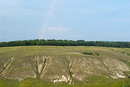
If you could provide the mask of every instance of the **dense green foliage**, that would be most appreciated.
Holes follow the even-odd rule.
[[[102,41],[89,41],[79,40],[75,41],[71,40],[54,40],[56,39],[49,40],[39,39],[41,40],[37,39],[35,40],[30,40],[16,41],[4,42],[0,42],[0,47],[16,46],[29,46],[40,45],[55,46],[95,46],[110,47],[115,47],[126,48],[130,48],[130,42],[116,42]]]

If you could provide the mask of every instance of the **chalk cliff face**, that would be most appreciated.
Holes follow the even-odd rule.
[[[62,82],[74,83],[75,80],[82,81],[86,81],[93,76],[103,76],[103,77],[116,79],[121,78],[128,78],[129,76],[130,69],[129,65],[130,63],[130,59],[129,55],[126,54],[130,52],[130,49],[117,48],[113,48],[93,47],[46,47],[43,46],[39,47],[18,47],[0,48],[0,76],[5,78],[22,80],[27,78],[31,78],[48,79],[53,82]]]

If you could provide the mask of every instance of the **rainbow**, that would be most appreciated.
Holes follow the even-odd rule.
[[[48,24],[51,17],[53,13],[58,2],[58,0],[52,0],[47,12],[45,18],[45,20],[44,20],[40,30],[40,32],[38,36],[39,39],[43,39],[44,38],[45,39],[46,38],[45,34],[47,27],[48,29]]]

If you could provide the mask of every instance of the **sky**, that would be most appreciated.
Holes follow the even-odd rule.
[[[57,39],[72,40],[76,40],[97,41],[130,41],[130,0],[0,0],[0,42],[5,41],[23,40],[36,39]]]

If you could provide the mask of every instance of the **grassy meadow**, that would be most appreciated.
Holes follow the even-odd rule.
[[[110,73],[107,73],[107,70],[102,71],[101,69],[97,70],[99,69],[96,70],[96,64],[92,62],[94,59],[94,62],[103,62],[99,60],[110,59],[114,59],[116,63],[117,62],[120,61],[119,64],[126,64],[130,69],[130,48],[118,48],[104,47],[84,46],[17,46],[15,47],[1,47],[0,50],[0,72],[2,72],[2,67],[7,60],[13,57],[14,57],[14,61],[13,62],[10,66],[6,72],[5,76],[0,78],[0,87],[130,87],[130,80],[128,75],[126,75],[126,78],[113,79],[113,78],[108,77],[106,76]],[[64,65],[65,59],[64,61],[65,56],[68,56],[76,58],[75,64],[73,66],[77,75],[86,75],[85,79],[81,81],[74,79],[75,84],[67,84],[66,82],[62,82],[54,83],[47,78],[48,76],[52,75],[56,75],[67,74],[66,72],[62,72],[59,70],[64,68],[63,67],[65,68],[65,63]],[[52,63],[48,69],[47,67],[47,70],[45,74],[42,79],[35,79],[33,76],[34,72],[33,72],[31,67],[28,63],[32,60],[29,58],[32,58],[36,56],[49,56],[53,57],[52,62]],[[93,70],[90,69],[90,72],[95,72],[92,74],[87,74],[79,71],[82,71],[77,69],[76,69],[80,64],[78,63],[83,60],[89,63],[88,66],[90,65],[90,68],[93,68]],[[81,67],[79,68],[86,70],[83,68],[85,68],[82,64],[83,67]],[[20,80],[19,82],[18,78],[22,78],[21,82]],[[99,64],[101,67],[105,67],[103,66]],[[82,63],[87,64],[87,63],[82,62]],[[123,72],[126,73],[130,73],[128,72]],[[119,71],[118,68],[117,71]]]

